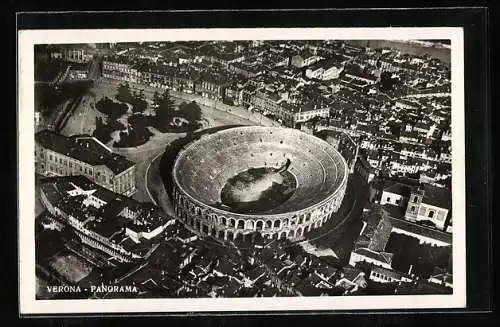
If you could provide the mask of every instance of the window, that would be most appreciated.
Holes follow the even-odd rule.
[[[390,202],[390,197],[387,197],[386,202]]]
[[[433,218],[435,213],[433,210],[431,210],[428,212],[428,216],[429,218]]]
[[[412,213],[414,213],[416,209],[416,207],[415,206],[411,206],[410,211]]]
[[[398,205],[399,205],[401,201],[401,199],[398,199],[394,202]]]

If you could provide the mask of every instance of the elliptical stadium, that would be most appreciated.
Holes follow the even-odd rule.
[[[252,241],[257,234],[270,239],[301,239],[306,232],[323,225],[339,209],[346,191],[348,176],[348,167],[346,161],[336,149],[325,141],[295,129],[270,127],[248,126],[233,128],[206,135],[184,147],[177,156],[172,173],[173,183],[173,201],[176,214],[188,225],[205,234],[222,240],[239,241]]]

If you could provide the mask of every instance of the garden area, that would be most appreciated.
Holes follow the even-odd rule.
[[[102,142],[106,144],[112,140],[112,136],[111,135],[114,131],[121,130],[125,129],[125,127],[120,121],[108,119],[110,120],[107,124],[102,117],[96,117],[96,127],[92,135]]]
[[[107,119],[96,118],[96,128],[92,135],[104,143],[113,142],[114,147],[135,147],[146,143],[154,134],[150,128],[153,128],[162,133],[188,133],[196,130],[200,128],[201,114],[201,108],[194,102],[183,102],[176,106],[167,89],[162,95],[156,92],[153,97],[152,102],[148,103],[144,95],[143,91],[131,91],[130,86],[126,83],[121,83],[118,87],[115,99],[105,97],[99,100],[95,105],[95,109],[107,116]]]
[[[35,84],[34,90],[35,100],[35,111],[40,111],[45,118],[51,115],[54,109],[68,101],[74,101],[80,98],[88,92],[92,86],[92,81],[85,80],[83,81],[75,81],[65,82],[60,85],[60,87],[54,87],[47,83],[41,83]]]

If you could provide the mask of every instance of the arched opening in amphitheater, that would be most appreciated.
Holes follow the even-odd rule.
[[[318,138],[294,129],[270,127],[249,126],[228,129],[204,136],[184,147],[177,156],[172,173],[174,183],[173,198],[175,211],[180,219],[203,234],[226,240],[240,240],[247,241],[259,234],[263,237],[271,239],[291,238],[296,239],[302,238],[305,233],[324,224],[340,208],[347,186],[348,170],[346,162],[339,152],[328,143]],[[292,175],[295,181],[295,188],[289,197],[260,212],[242,212],[222,203],[221,194],[228,181],[241,173],[255,168],[270,167],[275,171],[284,166],[288,159],[288,164],[284,169]]]

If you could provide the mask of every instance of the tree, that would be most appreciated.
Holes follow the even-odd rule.
[[[193,126],[197,126],[197,122],[201,119],[201,109],[197,103],[193,101],[189,103],[182,103],[179,107],[179,111],[177,114],[181,117],[189,121],[189,124]]]
[[[157,90],[155,90],[153,97],[153,104],[155,105],[159,105],[161,99]]]
[[[173,118],[174,104],[170,97],[168,89],[166,89],[162,96],[159,99],[158,107],[156,111],[157,123],[161,130],[163,128],[171,122]]]
[[[96,117],[96,127],[92,135],[101,141],[101,142],[106,143],[110,141],[111,139],[111,133],[116,130],[120,130],[126,127],[123,124],[118,121],[114,120],[109,120],[109,122],[105,123],[101,117]]]
[[[130,103],[132,99],[132,96],[128,83],[124,83],[126,84],[119,84],[117,91],[117,95],[114,97],[118,100],[122,102],[126,102]]]
[[[95,104],[95,108],[99,111],[103,113],[108,115],[111,120],[115,120],[117,119],[126,113],[127,109],[128,108],[126,104],[114,102],[113,100],[106,97],[105,97],[101,99]]]
[[[396,80],[392,79],[392,74],[389,72],[388,72],[385,71],[381,73],[380,78],[380,89],[383,91],[391,91],[395,83],[395,81]]]
[[[147,107],[147,103],[144,99],[137,97],[133,97],[131,103],[132,107],[132,111],[135,113],[143,113]]]

